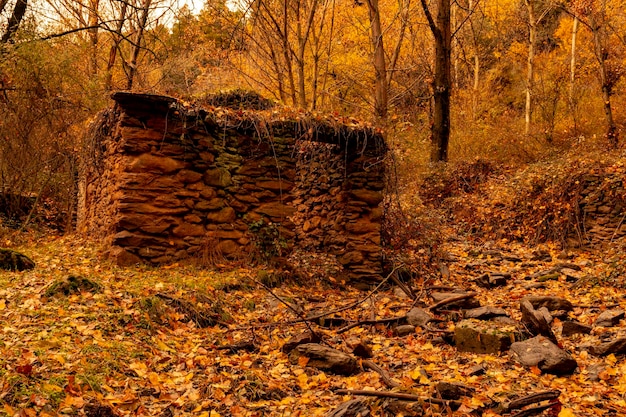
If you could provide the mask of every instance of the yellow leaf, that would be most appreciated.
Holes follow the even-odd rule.
[[[571,409],[567,408],[564,408],[559,412],[558,417],[576,417],[576,416]]]
[[[0,300],[0,310],[2,310],[6,309],[6,300],[2,299],[4,300]]]
[[[304,367],[308,364],[309,360],[309,358],[305,356],[300,356],[298,359],[298,365],[302,367]]]
[[[303,374],[298,375],[297,380],[298,378],[298,383],[299,387],[303,389],[307,389],[308,387],[308,377],[306,373],[301,373]]]
[[[132,370],[140,377],[142,378],[146,376],[147,372],[147,367],[144,363],[139,361],[135,361],[135,362],[130,363],[129,367]]]

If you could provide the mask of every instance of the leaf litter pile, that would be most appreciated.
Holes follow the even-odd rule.
[[[222,272],[185,266],[118,268],[98,259],[93,245],[71,236],[17,248],[36,262],[36,269],[20,272],[0,271],[0,413],[9,416],[85,415],[90,416],[350,416],[453,415],[568,416],[626,415],[626,370],[623,311],[626,307],[625,291],[615,284],[622,251],[598,254],[579,252],[563,254],[549,245],[533,251],[509,242],[492,242],[489,246],[458,242],[447,242],[444,273],[438,278],[418,277],[403,282],[395,272],[379,287],[366,292],[312,279],[280,283],[261,279],[269,273],[248,269]],[[549,368],[544,361],[525,366],[508,347],[512,342],[530,339],[538,333],[551,341],[575,363],[575,370]],[[491,323],[481,319],[468,319],[467,310],[479,306],[505,320],[490,319],[502,328],[486,335],[506,333],[506,347],[475,354],[476,344],[484,348],[488,337],[481,334],[465,342],[456,337],[463,323]],[[519,306],[545,296],[570,302],[566,311],[532,305],[522,314]],[[571,331],[570,321],[581,326],[579,331]]]

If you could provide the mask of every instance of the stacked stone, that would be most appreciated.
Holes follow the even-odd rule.
[[[591,243],[601,243],[617,239],[626,236],[626,226],[623,196],[625,195],[622,177],[617,175],[606,175],[590,174],[584,177],[580,204],[583,237]]]
[[[215,121],[215,114],[179,108],[175,100],[167,97],[119,93],[114,96],[119,106],[118,113],[103,144],[102,163],[99,171],[85,169],[83,181],[82,228],[104,238],[119,264],[126,264],[144,261],[157,264],[168,263],[187,258],[210,255],[230,258],[245,257],[258,248],[254,227],[271,227],[278,233],[286,252],[295,245],[336,255],[348,272],[347,280],[364,277],[379,277],[381,269],[380,231],[383,169],[381,164],[371,164],[381,157],[379,149],[369,149],[363,141],[336,140],[336,144],[310,144],[296,147],[297,137],[303,136],[296,123],[277,122],[267,128],[273,134],[262,134],[254,123],[225,124]],[[359,153],[350,148],[359,147],[367,151]]]

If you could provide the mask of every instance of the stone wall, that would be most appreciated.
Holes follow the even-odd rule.
[[[612,241],[626,236],[626,205],[624,199],[626,195],[623,176],[607,174],[589,174],[584,176],[582,181],[581,198],[579,203],[580,219],[578,218],[579,230],[576,237],[584,243],[603,243]]]
[[[111,248],[110,253],[121,265],[142,261],[159,264],[201,256],[241,258],[285,255],[295,247],[335,255],[346,271],[346,280],[374,280],[379,278],[382,266],[380,236],[385,147],[382,137],[372,128],[348,125],[322,119],[318,120],[295,113],[284,120],[279,118],[276,110],[260,113],[213,108],[208,110],[187,108],[171,97],[123,93],[113,95],[116,107],[104,112],[95,123],[88,139],[82,172],[79,229],[104,240]]]

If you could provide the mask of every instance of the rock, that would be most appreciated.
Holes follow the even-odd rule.
[[[452,400],[457,400],[465,396],[472,396],[476,390],[473,388],[459,383],[455,383],[442,381],[436,384],[435,389],[439,395],[441,399]]]
[[[284,353],[289,353],[298,346],[303,344],[314,343],[318,343],[320,340],[318,336],[308,331],[309,332],[304,332],[292,337],[286,342],[283,345],[281,349]]]
[[[205,234],[205,230],[204,226],[200,225],[187,223],[183,223],[172,230],[173,235],[178,237],[193,236],[202,236]]]
[[[240,253],[241,247],[237,243],[232,240],[222,240],[215,246],[215,250],[217,254],[223,255],[227,257],[232,257]]]
[[[353,190],[349,193],[352,198],[365,202],[369,205],[373,207],[378,206],[378,204],[382,202],[383,196],[381,192],[364,189],[359,189],[357,190]]]
[[[374,232],[380,229],[380,223],[373,223],[366,220],[361,219],[354,222],[350,222],[345,224],[345,228],[348,232],[356,234],[363,234],[367,233]]]
[[[231,207],[225,207],[218,211],[207,213],[206,218],[209,222],[220,224],[225,223],[230,223],[235,220],[236,216],[235,210]]]
[[[122,267],[126,267],[136,265],[142,263],[142,259],[121,247],[117,246],[113,246],[109,251],[109,259],[118,266]]]
[[[590,334],[592,330],[592,327],[576,321],[564,321],[562,327],[562,331],[561,333],[563,337],[570,337],[576,334]]]
[[[504,316],[508,316],[505,310],[501,308],[489,306],[485,306],[467,310],[464,311],[464,318],[468,319],[472,318],[482,320],[488,320],[495,317]]]
[[[370,410],[367,404],[367,400],[361,396],[360,398],[355,399],[344,402],[340,404],[334,409],[326,414],[325,417],[366,417],[370,416]]]
[[[527,367],[537,366],[542,372],[558,375],[565,375],[573,373],[578,365],[571,355],[561,349],[555,344],[547,338],[543,336],[538,336],[521,342],[516,342],[511,345],[510,349],[516,359],[523,365]]]
[[[556,343],[556,338],[552,331],[548,320],[544,312],[535,310],[529,300],[525,298],[520,303],[520,309],[522,313],[521,321],[526,327],[532,335],[542,335],[547,337]],[[547,312],[545,306],[541,308]],[[548,311],[548,316],[550,316],[550,322],[551,318]]]
[[[185,167],[185,163],[172,158],[157,156],[145,153],[131,160],[126,168],[127,172],[134,172],[138,173],[153,172],[163,174],[168,174],[181,169]]]
[[[474,281],[477,285],[483,288],[492,288],[506,285],[508,281],[511,277],[511,275],[507,273],[487,273],[477,277]]]
[[[356,359],[345,353],[329,347],[314,343],[300,344],[290,353],[289,357],[291,364],[296,364],[300,363],[300,358],[308,358],[308,362],[306,362],[306,366],[317,368],[325,372],[329,372],[342,375],[353,375],[359,373],[360,370]]]
[[[337,259],[343,266],[354,264],[358,264],[362,263],[364,259],[363,254],[359,251],[352,251],[346,253]]]
[[[480,364],[473,366],[465,372],[466,377],[467,376],[473,376],[484,375],[486,371],[484,365]]]
[[[530,302],[534,309],[538,309],[542,307],[546,307],[550,311],[562,310],[569,311],[573,310],[573,306],[571,302],[563,298],[554,296],[529,296],[523,298]]]
[[[83,292],[89,292],[93,293],[101,291],[101,287],[98,283],[80,275],[71,275],[66,278],[67,279],[54,281],[46,290],[44,294],[48,297],[59,295],[64,295],[66,296],[74,294],[79,294]]]
[[[407,322],[411,325],[418,327],[423,327],[434,318],[427,310],[417,307],[413,307],[407,314]]]
[[[226,188],[232,184],[232,180],[231,175],[229,171],[223,168],[208,169],[203,176],[203,180],[206,185],[223,188]]]
[[[484,321],[472,319],[466,319],[457,324],[454,331],[454,341],[456,346],[459,351],[478,353],[489,353],[496,354],[508,349],[514,341],[521,337],[515,326],[497,324],[491,321]]]
[[[262,205],[256,209],[256,212],[267,216],[271,218],[276,218],[280,219],[288,217],[294,215],[295,211],[295,208],[291,206],[277,202],[273,202],[271,203],[267,203]]]
[[[596,346],[591,346],[590,351],[593,354],[599,356],[605,356],[611,354],[626,354],[626,337],[622,337],[613,341],[602,343]]]
[[[619,324],[620,320],[624,318],[625,314],[624,310],[618,309],[614,309],[612,310],[607,310],[601,313],[597,318],[594,323],[594,327],[613,327]]]
[[[12,271],[21,271],[30,270],[35,268],[35,263],[28,257],[16,251],[8,249],[4,249],[0,248],[0,269]]]
[[[410,334],[414,334],[415,332],[416,327],[413,325],[407,324],[409,325],[402,325],[395,327],[394,331],[397,336],[402,337]]]
[[[186,184],[191,183],[195,183],[199,181],[204,177],[201,173],[190,170],[183,169],[176,174],[176,179],[181,182]]]
[[[447,308],[456,308],[469,309],[476,308],[480,307],[480,302],[473,297],[456,301],[446,305]],[[468,294],[467,292],[435,292],[431,295],[435,302],[439,302],[449,298],[456,297],[461,295]]]

